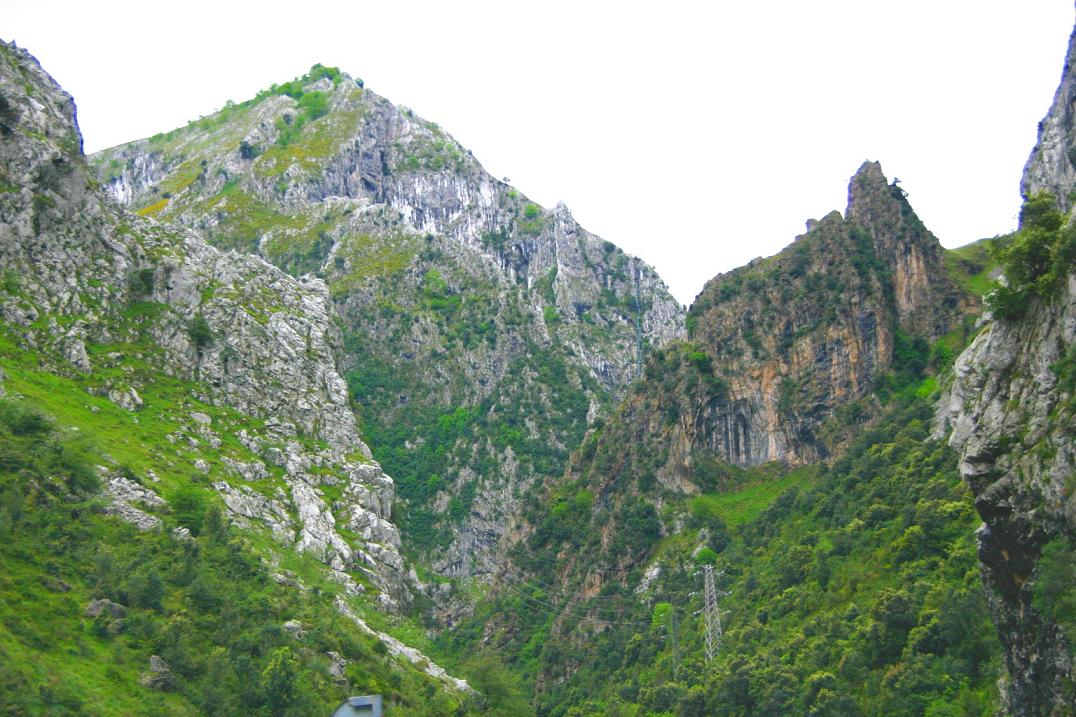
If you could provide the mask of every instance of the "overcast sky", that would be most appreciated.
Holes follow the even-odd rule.
[[[302,73],[317,61],[364,79],[367,87],[439,124],[471,150],[487,169],[545,206],[565,201],[583,226],[654,264],[680,300],[689,303],[708,278],[759,256],[773,254],[803,231],[805,220],[845,206],[848,178],[865,159],[879,160],[890,179],[897,176],[924,221],[949,248],[1015,228],[1021,171],[1058,82],[1073,18],[1072,0],[811,0],[735,2],[372,2],[64,2],[5,0],[0,10],[0,36],[29,49],[76,99],[87,152],[164,131]]]

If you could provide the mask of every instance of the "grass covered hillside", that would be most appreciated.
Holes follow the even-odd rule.
[[[383,642],[340,612],[338,586],[327,580],[315,559],[295,555],[275,567],[262,560],[257,537],[231,527],[218,503],[206,489],[188,481],[170,491],[171,509],[155,511],[162,528],[143,531],[116,516],[99,492],[105,479],[97,466],[108,461],[105,431],[91,433],[60,422],[25,400],[0,401],[0,610],[0,711],[9,715],[144,714],[228,715],[233,714],[296,715],[326,714],[350,693],[384,693],[395,714],[428,715],[464,714],[470,698],[391,656]]]

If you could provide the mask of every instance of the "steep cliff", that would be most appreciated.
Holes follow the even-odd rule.
[[[699,394],[679,411],[682,418],[668,443],[706,451],[724,461],[746,466],[776,460],[810,462],[828,454],[827,438],[818,433],[835,411],[868,394],[887,372],[904,369],[907,361],[919,361],[924,342],[934,341],[960,324],[961,310],[972,303],[950,279],[943,265],[943,252],[935,237],[920,222],[898,186],[888,184],[878,163],[865,163],[851,180],[846,217],[834,212],[809,225],[809,231],[779,254],[712,279],[690,308],[688,320],[694,350],[721,379],[721,391]],[[674,457],[686,468],[690,468],[690,455],[681,449]]]
[[[435,551],[437,568],[445,574],[466,574],[483,564],[481,548],[496,541],[520,497],[536,479],[561,473],[566,456],[593,417],[605,411],[637,375],[644,352],[682,334],[682,310],[650,267],[581,228],[564,205],[545,210],[486,172],[473,157],[438,126],[386,101],[346,74],[316,65],[308,75],[163,135],[102,152],[92,159],[112,196],[145,215],[199,229],[216,245],[256,253],[295,275],[312,272],[325,278],[342,319],[348,382],[363,410],[363,431],[378,458],[397,479],[403,503],[401,517],[412,548]]]
[[[1012,715],[1067,714],[1076,700],[1076,685],[1073,681],[1073,647],[1059,623],[1073,616],[1052,613],[1036,600],[1036,586],[1042,582],[1041,554],[1045,545],[1059,539],[1068,561],[1072,554],[1063,544],[1076,536],[1076,501],[1073,497],[1073,478],[1076,465],[1074,381],[1076,370],[1076,274],[1069,274],[1058,297],[1038,304],[1021,321],[992,320],[956,362],[952,392],[942,405],[944,421],[953,425],[950,443],[960,454],[960,474],[972,489],[983,524],[978,533],[983,580],[994,620],[1004,645],[1009,680],[1004,693]]]
[[[999,255],[1005,278],[988,298],[994,314],[956,363],[952,386],[939,411],[939,433],[951,430],[950,443],[960,454],[960,472],[974,494],[976,507],[983,522],[978,533],[983,582],[1005,652],[1007,678],[1003,692],[1008,712],[1014,715],[1072,714],[1076,704],[1076,684],[1073,673],[1076,615],[1071,604],[1076,585],[1072,567],[1076,526],[1074,425],[1076,360],[1076,227],[1069,221],[1076,182],[1076,120],[1072,111],[1076,93],[1076,31],[1070,41],[1059,86],[1024,171],[1021,186],[1025,199],[1019,232],[1001,242]]]
[[[1037,142],[1025,166],[1021,184],[1021,191],[1025,198],[1041,191],[1049,192],[1057,199],[1059,207],[1067,213],[1073,206],[1072,190],[1076,183],[1076,30],[1070,38],[1060,82],[1051,106],[1043,120],[1039,124]]]

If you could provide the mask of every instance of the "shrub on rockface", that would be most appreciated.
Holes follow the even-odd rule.
[[[1070,641],[1076,644],[1076,552],[1073,541],[1062,536],[1055,539],[1045,546],[1035,574],[1033,586],[1033,599],[1035,607],[1060,625]]]
[[[206,347],[212,345],[214,338],[212,330],[205,318],[199,314],[190,323],[188,327],[188,331],[190,338],[199,353]]]
[[[995,316],[1004,320],[1016,320],[1024,316],[1030,303],[1037,299],[1053,297],[1059,291],[1065,276],[1076,267],[1076,224],[1065,221],[1064,215],[1058,210],[1056,199],[1048,192],[1040,192],[1026,199],[1021,211],[1021,229],[1006,241],[1002,241],[996,255],[1005,277],[1004,282],[996,282],[986,297],[987,304]]]

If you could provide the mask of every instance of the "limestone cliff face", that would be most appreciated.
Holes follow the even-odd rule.
[[[960,323],[971,301],[945,272],[937,239],[918,220],[899,187],[888,183],[878,164],[867,162],[851,180],[847,216],[832,211],[781,253],[711,279],[688,312],[689,342],[674,342],[650,355],[643,378],[602,428],[591,433],[570,462],[565,481],[586,485],[604,509],[638,497],[660,505],[664,496],[722,489],[728,474],[721,463],[749,466],[772,461],[816,463],[849,437],[827,433],[827,425],[850,424],[870,414],[870,404],[857,402],[873,392],[885,373],[924,369],[928,344]]]
[[[363,88],[343,72],[333,78],[308,76],[303,92],[326,97],[326,113],[311,120],[285,145],[282,135],[304,121],[303,100],[278,93],[165,135],[107,150],[93,157],[109,190],[122,204],[143,208],[159,218],[205,230],[213,240],[234,241],[234,216],[252,199],[292,218],[339,204],[350,217],[321,218],[324,245],[307,267],[325,274],[346,276],[355,268],[334,260],[347,254],[356,234],[428,235],[465,248],[467,259],[496,269],[502,285],[529,288],[549,282],[548,294],[534,300],[557,310],[564,332],[572,335],[575,354],[607,389],[618,392],[637,375],[636,318],[643,340],[656,345],[682,334],[682,310],[652,268],[581,228],[562,204],[551,210],[538,207],[504,181],[491,177],[468,151],[437,126]],[[271,223],[248,227],[254,248],[271,260],[281,253],[287,228]],[[592,351],[594,327],[623,336],[624,342],[608,342]],[[372,228],[361,215],[378,212],[378,225]]]
[[[744,465],[776,460],[813,461],[827,454],[819,429],[835,410],[871,392],[877,378],[892,368],[897,334],[931,340],[951,330],[965,299],[943,270],[941,246],[915,215],[899,187],[888,183],[877,163],[865,163],[851,181],[846,217],[834,212],[811,224],[808,232],[781,253],[710,280],[688,313],[692,340],[712,361],[727,383],[727,392],[697,407],[683,427],[683,444],[707,450],[724,460]]]
[[[977,508],[984,521],[978,533],[983,580],[992,614],[1005,648],[1005,664],[1010,677],[1004,693],[1010,715],[1068,714],[1076,687],[1073,681],[1073,648],[1059,626],[1033,606],[1034,579],[1042,547],[1053,538],[1076,535],[1076,503],[1072,481],[1076,465],[1076,436],[1072,376],[1076,369],[1076,274],[1070,274],[1059,297],[1032,307],[1025,318],[1015,322],[991,321],[957,360],[951,392],[941,409],[942,428],[952,427],[950,443],[960,454],[960,471],[973,492]]]
[[[0,319],[17,340],[19,349],[38,352],[50,362],[41,369],[76,377],[90,389],[131,412],[150,411],[178,425],[167,441],[184,447],[191,471],[215,486],[238,522],[269,527],[280,542],[316,554],[351,590],[361,590],[355,576],[380,588],[386,605],[408,597],[397,529],[390,521],[394,487],[359,437],[345,383],[335,365],[342,339],[333,321],[333,306],[326,283],[312,277],[296,280],[257,257],[216,250],[191,232],[172,229],[130,214],[108,201],[83,158],[73,102],[29,54],[13,45],[0,45],[0,262],[5,279],[0,301]],[[152,406],[149,395],[165,379],[188,387],[189,404]],[[232,409],[214,418],[191,407],[196,402]],[[353,537],[345,538],[336,525],[345,524]]]
[[[364,410],[365,434],[398,480],[410,533],[419,549],[435,548],[432,562],[440,572],[454,576],[483,570],[488,552],[532,484],[563,470],[563,461],[592,419],[609,409],[638,374],[643,354],[683,333],[683,310],[650,267],[582,228],[563,204],[548,210],[533,203],[510,185],[489,175],[469,152],[437,126],[371,92],[344,73],[315,68],[306,77],[177,130],[103,152],[92,158],[104,186],[119,202],[155,219],[198,229],[216,246],[258,254],[296,276],[312,273],[325,278],[342,322],[345,371]],[[464,428],[450,436],[438,428],[447,418]]]
[[[1025,166],[1021,186],[1022,195],[1028,196],[1041,191],[1048,191],[1057,197],[1060,207],[1069,212],[1073,206],[1072,190],[1076,183],[1076,31],[1070,38],[1060,83],[1049,111],[1040,123],[1037,142]]]
[[[939,242],[918,218],[896,183],[889,184],[877,162],[868,162],[863,165],[851,181],[845,218],[865,230],[871,238],[871,248],[880,263],[880,280],[886,293],[891,293],[893,304],[888,309],[895,312],[896,324],[910,334],[933,338],[949,332],[962,297],[943,269],[943,250]]]

